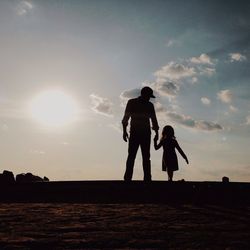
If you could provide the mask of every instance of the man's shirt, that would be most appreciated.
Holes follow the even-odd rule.
[[[139,98],[131,99],[129,100],[126,107],[124,116],[122,122],[123,125],[127,126],[129,118],[131,118],[130,125],[131,126],[130,131],[145,131],[150,132],[150,118],[152,122],[152,129],[157,131],[159,128],[155,112],[154,106],[151,102],[143,100],[141,97],[137,97]]]

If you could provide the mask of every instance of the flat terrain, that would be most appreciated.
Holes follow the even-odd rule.
[[[146,204],[171,204],[175,203],[182,204],[219,204],[223,205],[228,204],[235,204],[250,205],[250,183],[233,183],[211,182],[185,182],[179,181],[171,183],[164,181],[154,181],[147,183],[140,181],[133,181],[128,183],[123,181],[62,181],[60,182],[45,182],[15,183],[8,185],[0,185],[0,202],[13,203],[17,202],[44,203],[63,202],[95,204],[127,204],[131,203]]]
[[[250,206],[246,205],[237,207],[216,205],[193,205],[141,204],[110,204],[42,203],[0,203],[0,249],[87,249],[91,248],[122,249],[228,249],[250,249]]]

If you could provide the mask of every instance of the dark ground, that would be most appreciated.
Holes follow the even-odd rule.
[[[0,249],[87,249],[91,248],[102,249],[211,249],[225,249],[229,250],[234,249],[250,249],[250,206],[246,205],[244,206],[200,205],[194,205],[140,204],[104,204],[48,203],[0,203]]]
[[[76,181],[70,182],[15,183],[7,185],[0,184],[0,250],[5,249],[101,249],[200,249],[250,250],[250,183],[193,182],[177,182],[171,183],[160,181],[154,181],[150,183],[135,181],[128,183],[121,181]]]

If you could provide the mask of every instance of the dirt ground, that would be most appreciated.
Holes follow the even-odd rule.
[[[152,204],[75,204],[29,203],[25,204],[12,203],[10,204],[0,204],[0,249],[105,249],[216,249],[223,249],[227,250],[236,249],[250,249],[250,207],[240,207],[204,206],[182,205],[177,206]]]

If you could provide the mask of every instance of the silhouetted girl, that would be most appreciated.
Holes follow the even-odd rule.
[[[163,147],[162,168],[163,171],[167,171],[169,181],[172,181],[173,177],[173,172],[177,170],[178,170],[178,161],[175,149],[175,147],[186,161],[188,165],[188,162],[189,164],[187,157],[183,151],[180,147],[175,137],[174,130],[172,126],[168,125],[163,128],[162,135],[162,136],[158,145],[157,142],[158,138],[156,136],[154,139],[154,146],[155,150],[158,150],[162,145]]]

